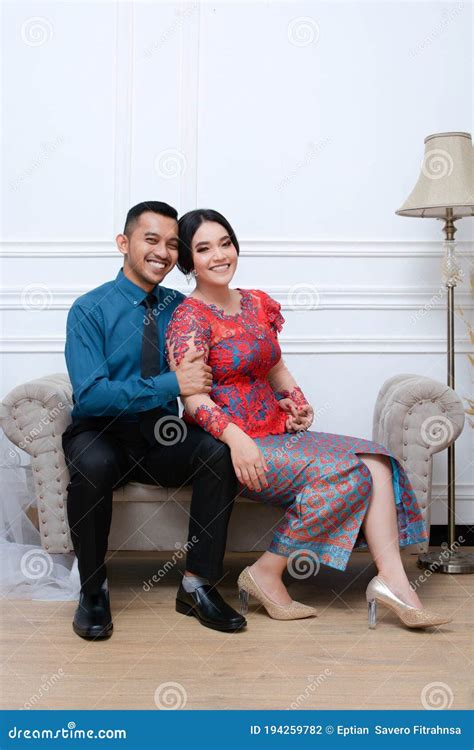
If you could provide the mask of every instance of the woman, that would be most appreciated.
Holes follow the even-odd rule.
[[[284,321],[279,304],[262,291],[228,288],[236,269],[240,244],[227,219],[215,211],[207,209],[188,212],[179,222],[179,269],[197,279],[194,291],[175,311],[167,331],[167,351],[171,369],[176,367],[191,349],[201,351],[214,373],[211,393],[183,398],[185,420],[204,428],[230,447],[233,464],[245,496],[287,509],[283,520],[276,529],[269,550],[239,575],[238,583],[243,613],[246,609],[249,593],[259,600],[274,619],[295,619],[317,615],[314,609],[292,600],[281,578],[291,554],[315,554],[322,563],[344,571],[353,547],[369,547],[379,573],[368,585],[369,626],[375,627],[377,601],[391,607],[408,627],[426,627],[451,621],[449,617],[425,610],[406,576],[398,547],[426,541],[427,533],[417,501],[404,469],[383,445],[368,440],[342,435],[308,431],[313,419],[313,410],[282,360],[277,335]]]

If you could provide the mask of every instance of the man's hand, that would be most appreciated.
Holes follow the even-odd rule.
[[[212,370],[204,361],[204,354],[194,349],[187,351],[180,364],[175,370],[178,381],[181,397],[190,396],[198,394],[210,393],[212,385]]]

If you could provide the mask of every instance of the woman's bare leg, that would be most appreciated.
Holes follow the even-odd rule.
[[[420,608],[422,604],[416,593],[411,587],[403,566],[399,546],[399,540],[395,500],[393,491],[391,462],[389,457],[382,454],[363,454],[357,454],[368,467],[371,472],[373,480],[373,487],[367,511],[362,526],[365,537],[379,574],[402,600],[411,605]]]

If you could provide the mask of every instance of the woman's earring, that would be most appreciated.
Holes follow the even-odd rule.
[[[186,276],[186,280],[189,285],[194,277],[195,279],[196,274],[194,269],[187,273]]]

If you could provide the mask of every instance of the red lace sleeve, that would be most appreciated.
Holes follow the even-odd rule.
[[[266,318],[270,326],[275,333],[281,332],[285,320],[281,312],[281,304],[264,292],[260,290],[255,290],[259,298]]]
[[[195,409],[194,418],[198,424],[215,438],[218,439],[227,426],[230,424],[231,420],[220,407],[204,404]]]
[[[280,390],[277,392],[277,396],[279,399],[288,398],[292,399],[298,408],[299,407],[310,405],[301,389],[297,386],[294,386],[291,391],[285,390]]]
[[[166,337],[166,350],[168,361],[178,367],[188,351],[193,348],[203,352],[207,361],[209,352],[211,336],[211,325],[205,313],[199,307],[190,302],[183,301],[175,310],[168,326]],[[187,404],[184,411],[200,426],[214,437],[218,439],[231,420],[221,408],[206,396],[202,398],[202,402],[189,411]]]
[[[209,349],[210,333],[210,325],[204,313],[196,307],[185,301],[184,301],[177,307],[172,316],[167,329],[166,338],[166,353],[168,362],[174,361],[175,365],[179,365],[190,348],[195,348],[199,351],[201,351],[207,356]]]

